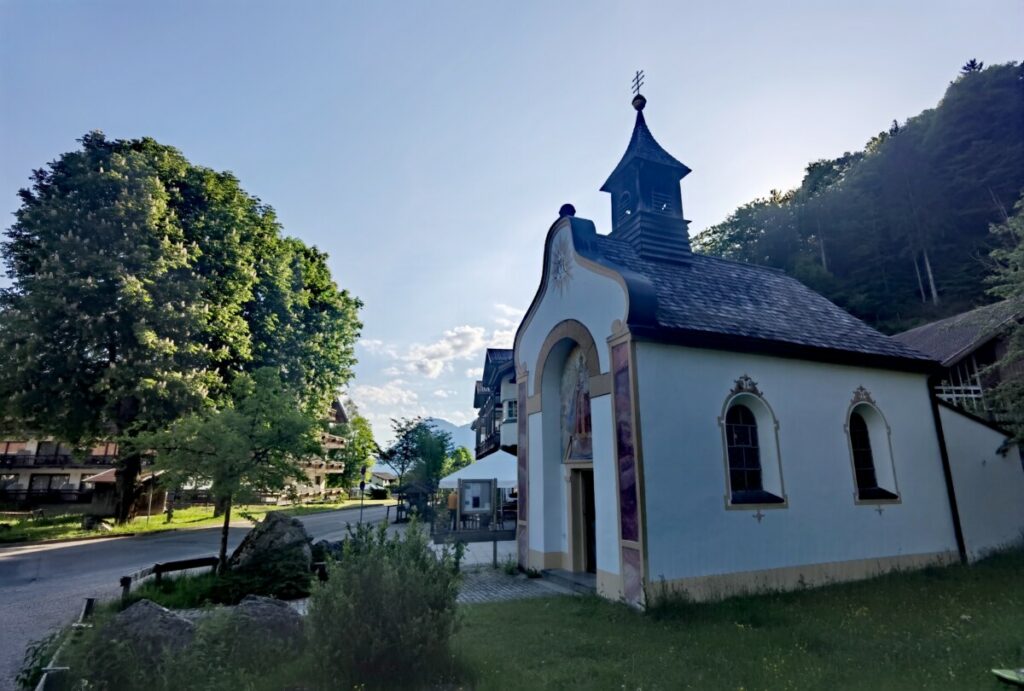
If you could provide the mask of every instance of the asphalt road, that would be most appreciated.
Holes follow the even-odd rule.
[[[155,563],[215,555],[219,546],[219,527],[161,533],[132,537],[86,540],[45,545],[28,545],[0,548],[0,689],[14,689],[14,677],[20,666],[26,645],[75,619],[86,597],[112,598],[118,595],[120,577]],[[338,540],[344,537],[346,525],[359,519],[359,509],[348,509],[300,516],[308,532],[316,539]],[[233,524],[229,537],[229,549],[233,549],[252,526],[247,523]],[[385,519],[385,506],[367,506],[364,511],[363,521],[378,522]]]

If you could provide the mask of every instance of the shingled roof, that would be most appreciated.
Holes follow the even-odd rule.
[[[665,262],[639,255],[631,242],[597,234],[591,221],[572,217],[571,222],[575,249],[584,257],[621,275],[629,292],[628,326],[635,337],[717,349],[762,352],[782,356],[928,372],[936,367],[933,360],[913,348],[875,330],[782,271],[693,253],[687,263]]]
[[[1012,322],[1024,318],[1024,304],[1007,300],[985,306],[897,334],[893,338],[902,343],[928,355],[948,368],[999,334]]]
[[[637,111],[635,125],[629,143],[623,156],[600,190],[609,192],[611,184],[618,175],[629,166],[632,161],[641,160],[653,162],[676,170],[680,179],[692,171],[670,154],[656,141],[647,125],[642,110]]]

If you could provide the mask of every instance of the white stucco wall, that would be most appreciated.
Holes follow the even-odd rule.
[[[514,375],[510,374],[502,379],[500,387],[500,401],[503,403],[507,401],[516,400],[518,392],[515,380]]]
[[[650,579],[672,579],[892,556],[952,552],[957,549],[925,376],[754,355],[640,343],[636,347]],[[745,374],[754,378],[777,419],[781,469],[788,507],[763,509],[763,520],[757,521],[751,508],[727,510],[723,435],[718,418],[735,380]],[[854,391],[860,385],[869,390],[890,427],[896,478],[901,495],[901,503],[881,505],[855,503],[855,483],[844,425]],[[762,444],[769,443],[770,431],[759,430]]]
[[[573,319],[580,322],[589,330],[597,345],[601,372],[608,372],[610,356],[605,342],[611,331],[611,325],[616,319],[625,320],[626,296],[624,288],[614,279],[597,273],[579,263],[573,249],[570,229],[566,226],[557,231],[552,241],[552,248],[564,247],[571,261],[571,275],[561,288],[549,284],[541,301],[532,315],[518,345],[517,362],[523,362],[529,370],[528,387],[529,396],[535,393],[535,377],[539,352],[547,336],[558,323],[567,319]]]
[[[608,372],[610,364],[607,342],[614,320],[625,320],[626,295],[623,287],[613,278],[596,272],[580,263],[573,248],[570,229],[567,224],[555,232],[551,246],[566,255],[571,265],[569,276],[559,288],[551,281],[529,319],[517,345],[516,362],[524,364],[528,370],[528,396],[542,392],[536,381],[540,351],[550,332],[562,321],[572,319],[582,323],[589,331],[596,345],[600,372]],[[568,552],[569,471],[562,461],[561,438],[558,419],[560,400],[558,385],[560,372],[554,372],[542,396],[545,412],[531,414],[528,421],[530,494],[528,508],[529,549],[541,553]],[[605,395],[592,398],[592,413],[597,545],[597,569],[613,574],[619,573],[618,523],[611,396]],[[541,435],[546,424],[548,435]]]
[[[939,411],[952,473],[965,544],[970,559],[976,559],[995,549],[1020,541],[1024,536],[1024,469],[1017,446],[1008,448],[1004,454],[998,453],[1006,438],[1003,434],[941,405]]]
[[[596,565],[598,570],[617,575],[620,571],[620,560],[618,514],[617,510],[618,500],[615,467],[612,414],[612,395],[604,395],[591,399],[591,408],[593,431],[593,456],[594,490],[596,510],[595,524],[596,538]]]
[[[546,455],[543,450],[545,441],[541,433],[544,421],[540,413],[529,416],[528,426],[530,438],[529,471],[530,494],[528,501],[528,513],[529,549],[542,553],[568,552],[568,485],[564,465],[560,462],[551,462],[554,452],[553,446],[557,448],[558,438],[548,434]]]

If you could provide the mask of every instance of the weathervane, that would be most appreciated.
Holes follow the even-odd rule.
[[[632,81],[632,90],[635,96],[640,96],[640,88],[642,87],[644,80],[644,70],[637,70]]]

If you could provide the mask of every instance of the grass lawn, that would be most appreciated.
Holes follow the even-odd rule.
[[[462,606],[462,625],[454,645],[455,653],[473,676],[469,686],[475,689],[762,689],[1009,689],[989,673],[992,667],[1024,667],[1024,549],[966,567],[958,566],[892,574],[871,580],[791,593],[741,597],[711,604],[675,603],[645,614],[595,598],[551,598]]]
[[[171,530],[214,527],[222,525],[223,518],[213,518],[213,506],[197,506],[175,510],[171,524],[165,522],[165,516],[139,517],[123,526],[115,526],[109,531],[87,531],[80,529],[81,515],[48,516],[40,519],[20,519],[11,523],[11,529],[0,531],[0,543],[18,543],[100,536],[104,537]],[[244,521],[246,516],[259,517],[271,510],[278,510],[290,515],[298,516],[344,508],[357,508],[361,502],[357,499],[331,503],[314,503],[280,507],[264,505],[240,506],[232,508],[232,521]],[[393,504],[395,500],[365,500],[365,506]]]

